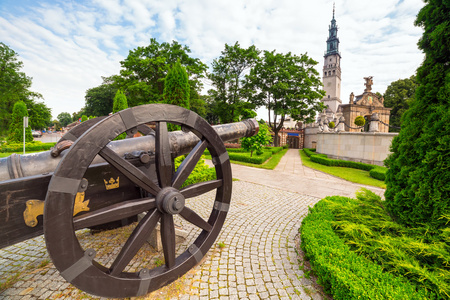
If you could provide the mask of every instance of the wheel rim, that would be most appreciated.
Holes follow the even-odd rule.
[[[55,171],[49,186],[45,203],[44,222],[44,232],[48,251],[55,266],[64,278],[77,287],[89,293],[105,297],[129,297],[142,295],[155,290],[177,279],[197,264],[210,248],[220,232],[228,210],[231,196],[231,168],[226,150],[220,138],[211,126],[203,119],[193,112],[177,106],[161,104],[150,104],[125,110],[106,118],[90,129],[74,143]],[[137,185],[149,193],[149,197],[125,202],[109,208],[91,212],[76,218],[72,218],[75,195],[84,188],[82,183],[84,174],[97,153]],[[147,212],[132,233],[110,267],[105,267],[96,261],[94,249],[82,249],[74,231],[82,224],[94,224],[106,216],[126,211]],[[148,176],[135,167],[128,163],[107,146],[109,142],[122,133],[149,122],[156,122],[155,143],[155,161],[158,184],[154,183]],[[137,272],[128,272],[124,271],[156,226],[159,220],[161,224],[161,237],[164,251],[165,265],[151,269],[143,269]],[[177,124],[195,133],[201,139],[175,172],[173,171],[167,122]],[[207,147],[210,151],[215,165],[217,179],[193,185],[180,189]],[[177,214],[202,230],[192,244],[176,258],[175,252],[175,232],[173,216]],[[184,204],[184,199],[203,194],[215,189],[215,199],[208,221],[205,220],[194,211]]]

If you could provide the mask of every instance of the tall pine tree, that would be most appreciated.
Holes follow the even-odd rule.
[[[417,78],[418,86],[415,99],[411,104],[410,109],[405,112],[400,133],[392,142],[392,153],[385,163],[389,168],[386,178],[387,189],[385,193],[387,207],[395,218],[401,223],[412,226],[419,226],[425,224],[433,228],[442,228],[449,225],[450,217],[450,69],[450,0],[426,0],[427,5],[419,12],[415,25],[424,28],[424,33],[418,44],[425,54],[425,60],[417,71]]]
[[[190,97],[190,87],[187,73],[185,69],[178,60],[169,71],[165,79],[164,87],[164,91],[163,98],[165,103],[169,104],[176,105],[189,109],[190,107],[189,99]]]
[[[8,138],[8,143],[23,143],[23,117],[28,116],[27,105],[22,101],[17,101],[14,105],[12,115],[11,122],[9,127]],[[33,141],[33,138],[30,127],[27,127],[25,131],[25,142]]]

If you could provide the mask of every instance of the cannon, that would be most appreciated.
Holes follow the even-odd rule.
[[[82,123],[64,135],[53,150],[35,154],[15,155],[0,160],[0,248],[4,247],[44,234],[47,250],[52,261],[64,279],[83,291],[97,296],[121,298],[144,295],[174,281],[198,264],[214,243],[224,223],[229,208],[232,189],[232,179],[230,162],[223,141],[256,134],[258,130],[258,124],[254,119],[230,124],[211,126],[195,113],[181,107],[164,104],[149,104],[127,109],[105,118]],[[103,265],[98,256],[98,249],[82,247],[76,233],[77,230],[127,219],[139,214],[143,215],[111,263]],[[162,265],[130,271],[129,265],[159,221],[164,259]],[[217,179],[182,186],[207,148],[211,155]],[[177,214],[197,228],[199,233],[180,255],[176,255],[175,231],[174,218]],[[207,221],[186,205],[185,199],[211,192],[212,197],[209,217]],[[128,139],[114,140],[122,133],[132,136],[139,131],[143,136]],[[179,167],[175,171],[174,158],[181,155],[187,155]],[[167,123],[181,126],[181,131],[168,132]]]

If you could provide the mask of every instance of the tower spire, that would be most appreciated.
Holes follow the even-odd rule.
[[[333,2],[333,20],[335,17],[335,2]]]

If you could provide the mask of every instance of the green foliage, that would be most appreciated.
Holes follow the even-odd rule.
[[[367,171],[369,171],[376,167],[375,165],[366,164],[364,163],[351,161],[332,159],[329,158],[325,155],[323,154],[319,155],[315,154],[310,156],[311,160],[311,161],[322,164],[328,166],[335,166],[352,168],[359,169]]]
[[[329,166],[323,165],[319,163],[313,162],[310,157],[309,158],[304,150],[299,150],[300,155],[302,160],[302,164],[307,167],[344,179],[355,183],[369,185],[385,189],[386,187],[384,181],[381,181],[370,176],[370,171],[367,171],[359,169],[343,167],[335,166]],[[327,156],[323,154],[314,154],[317,156],[321,155],[326,158]]]
[[[388,108],[392,108],[390,115],[390,119],[389,123],[393,126],[400,127],[401,125],[401,118],[405,111],[409,108],[410,104],[414,101],[415,97],[415,93],[417,86],[417,81],[415,76],[411,76],[410,78],[402,79],[393,82],[388,86],[384,95],[384,106]],[[400,130],[395,128],[390,127],[389,130],[391,132],[397,132]]]
[[[332,129],[333,128],[335,127],[335,124],[332,120],[328,125],[328,127]]]
[[[14,104],[19,101],[23,101],[30,110],[30,126],[36,129],[46,127],[47,124],[51,117],[50,110],[42,103],[36,103],[34,99],[42,98],[41,94],[30,91],[30,88],[32,84],[32,78],[20,71],[23,66],[23,62],[19,61],[17,53],[4,43],[0,42],[0,128],[0,135],[6,134],[9,130],[12,120],[12,116]]]
[[[128,108],[127,98],[124,94],[122,90],[118,90],[114,98],[113,105],[113,113],[116,113],[120,111]]]
[[[248,115],[247,110],[253,110],[255,106],[244,101],[245,93],[243,78],[245,72],[252,68],[258,60],[259,50],[253,45],[244,50],[237,41],[232,47],[225,43],[225,49],[221,52],[221,56],[213,61],[212,66],[212,72],[207,76],[211,81],[214,88],[207,92],[215,102],[214,112],[219,118],[222,123],[229,123],[239,121],[243,115]]]
[[[162,102],[164,89],[164,80],[170,68],[179,60],[181,64],[185,67],[189,77],[189,81],[190,89],[199,92],[202,85],[200,79],[204,74],[207,68],[200,60],[189,56],[191,50],[186,46],[184,46],[175,41],[170,44],[165,42],[161,43],[152,38],[149,45],[145,47],[139,47],[130,51],[128,56],[125,60],[121,62],[122,69],[119,75],[106,78],[114,83],[115,88],[121,88],[127,92],[128,105],[131,107],[143,104]]]
[[[22,101],[17,101],[14,105],[11,121],[8,134],[8,142],[12,143],[17,142],[23,142],[24,135],[23,132],[24,127],[23,126],[23,117],[28,116],[27,105]],[[25,142],[33,141],[30,125],[25,130]]]
[[[164,88],[164,93],[163,95],[164,103],[180,106],[189,109],[190,107],[189,102],[190,92],[190,88],[188,80],[188,76],[185,69],[178,60],[169,71],[165,79]]]
[[[424,232],[407,229],[392,221],[384,208],[384,204],[379,197],[369,191],[365,190],[354,199],[338,196],[328,197],[318,202],[310,211],[308,215],[302,222],[301,231],[302,242],[301,246],[315,273],[326,290],[336,299],[443,299],[448,297],[449,276],[448,269],[449,256],[448,251],[444,250],[442,242],[436,240],[428,242],[421,239]]]
[[[272,152],[270,151],[264,151],[259,155],[253,156],[249,153],[248,152],[244,153],[229,153],[230,160],[245,162],[255,164],[262,164],[266,161],[272,156]]]
[[[246,91],[250,102],[257,107],[263,106],[267,108],[268,112],[270,126],[274,134],[274,145],[279,146],[278,132],[282,129],[285,120],[287,116],[291,116],[294,120],[310,122],[314,120],[316,113],[324,109],[323,103],[319,101],[326,93],[321,89],[322,83],[319,74],[315,68],[317,62],[310,58],[305,54],[298,56],[289,52],[288,54],[276,53],[273,51],[264,51],[264,55],[246,77]],[[274,121],[270,120],[274,115]]]
[[[102,116],[106,116],[113,111],[113,104],[115,95],[117,90],[112,83],[103,77],[104,81],[100,86],[89,89],[86,91],[85,100],[85,115]]]
[[[385,181],[386,175],[388,169],[383,167],[375,167],[369,171],[370,176],[376,179],[383,181]]]
[[[25,150],[28,152],[35,151],[44,151],[49,150],[53,147],[54,147],[56,143],[43,143],[40,141],[32,141],[30,142],[26,142],[25,146]],[[3,153],[8,153],[19,152],[23,151],[23,144],[17,143],[4,143],[0,148],[0,152]]]
[[[61,112],[57,117],[57,118],[59,122],[62,127],[66,127],[68,124],[72,123],[72,118],[70,114],[66,112]]]
[[[82,115],[81,118],[81,122],[84,122],[88,120],[88,117],[86,115]]]
[[[357,116],[354,121],[354,124],[358,126],[364,126],[365,124],[365,120],[363,116]]]
[[[410,104],[410,108],[404,113],[402,127],[398,136],[393,139],[391,149],[392,153],[385,162],[389,169],[386,175],[387,190],[385,195],[387,207],[398,222],[410,226],[429,226],[433,228],[448,228],[448,221],[442,216],[450,216],[450,210],[450,150],[450,46],[450,7],[447,1],[429,0],[419,13],[416,20],[416,24],[424,29],[423,35],[419,42],[419,47],[425,54],[425,59],[417,71],[417,87],[415,100]]]
[[[203,158],[199,160],[194,169],[186,180],[181,187],[185,187],[191,185],[195,183],[207,181],[214,180],[216,179],[216,175],[215,168],[211,168],[206,165]],[[187,156],[180,156],[175,159],[175,169],[176,171],[186,157]]]
[[[241,139],[241,144],[245,151],[250,151],[252,157],[254,151],[256,151],[259,156],[258,152],[259,153],[263,153],[262,152],[263,147],[272,143],[272,136],[269,128],[266,123],[262,120],[259,123],[259,129],[258,134],[255,135],[250,137],[245,137]]]

